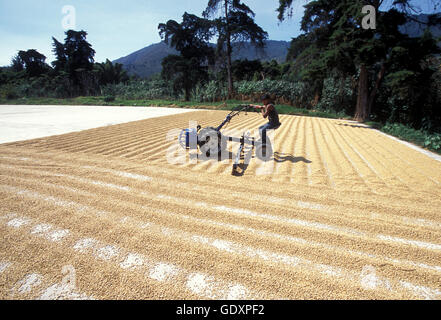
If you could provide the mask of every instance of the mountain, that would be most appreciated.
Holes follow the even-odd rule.
[[[137,75],[142,78],[147,78],[152,75],[156,73],[161,72],[162,68],[161,61],[162,63],[162,59],[169,55],[174,54],[179,54],[176,50],[172,48],[163,42],[159,42],[161,43],[154,44],[139,50],[125,57],[120,58],[112,62],[122,64],[124,69],[128,72],[129,75]]]
[[[112,62],[123,64],[125,70],[131,75],[137,75],[142,78],[147,78],[156,73],[161,72],[162,68],[161,61],[167,56],[171,54],[180,54],[175,50],[163,42],[159,43],[153,44],[124,57],[118,59]],[[233,60],[243,59],[269,61],[274,59],[278,61],[279,63],[284,62],[291,42],[270,40],[266,42],[266,48],[262,50],[256,50],[250,43],[236,44],[233,45]]]
[[[280,41],[268,40],[264,49],[260,50],[257,49],[249,43],[245,43],[241,45],[237,44],[233,44],[232,60],[242,60],[246,59],[251,60],[255,60],[268,61],[275,60],[281,63],[285,62],[289,47],[290,47],[290,42],[284,41]]]
[[[147,78],[156,73],[161,72],[162,68],[161,61],[167,56],[171,54],[180,54],[175,50],[163,42],[153,44],[126,56],[113,61],[123,65],[130,75],[137,75],[143,78]],[[250,43],[238,44],[233,44],[233,60],[242,59],[268,61],[275,59],[280,63],[285,61],[290,42],[270,40],[266,42],[266,48],[263,50],[256,50]],[[426,28],[426,26],[415,21],[410,21],[400,27],[400,31],[412,37],[417,37],[421,36]],[[441,26],[437,25],[430,28],[434,37],[441,37]],[[428,14],[414,15],[414,18],[419,21],[428,22]]]

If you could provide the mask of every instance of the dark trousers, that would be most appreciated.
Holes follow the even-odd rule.
[[[269,130],[276,129],[280,127],[280,123],[279,125],[272,124],[269,122],[259,127],[259,131],[261,138],[263,144],[266,144],[266,131]]]

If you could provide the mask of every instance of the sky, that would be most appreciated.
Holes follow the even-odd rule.
[[[85,30],[88,34],[87,39],[96,52],[95,62],[103,62],[107,59],[114,60],[129,54],[161,40],[158,33],[157,27],[159,23],[164,23],[171,19],[181,22],[183,13],[187,12],[200,16],[206,7],[208,0],[82,0],[0,0],[0,66],[10,65],[12,57],[20,50],[35,49],[46,56],[48,64],[54,60],[52,52],[52,36],[63,43],[66,22],[71,22],[69,13],[62,9],[69,5],[75,9],[75,30]],[[308,0],[294,0],[293,17],[279,24],[276,11],[278,0],[248,0],[244,2],[256,13],[255,20],[269,35],[269,39],[289,41],[300,34],[300,22],[303,15],[303,6]],[[417,3],[425,0],[413,0]]]
[[[63,43],[64,37],[63,21],[68,22],[68,13],[63,14],[62,9],[66,6],[74,6],[76,30],[85,30],[88,34],[87,39],[96,52],[95,61],[102,62],[108,59],[113,60],[122,57],[147,46],[161,41],[157,28],[159,23],[164,23],[171,19],[181,22],[183,13],[187,12],[201,16],[209,0],[125,0],[20,0],[16,1],[0,0],[0,66],[5,66],[11,64],[11,58],[20,50],[35,49],[46,56],[49,63],[55,59],[52,53],[52,36]],[[303,12],[302,6],[307,0],[299,0],[295,7],[299,7],[292,19],[282,23],[278,23],[276,9],[278,4],[278,0],[250,0],[246,2],[256,14],[255,22],[268,32],[270,40],[284,40],[288,41],[300,33],[300,22]]]

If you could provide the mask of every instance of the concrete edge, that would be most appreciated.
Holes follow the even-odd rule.
[[[121,122],[107,125],[100,125],[82,129],[78,130],[68,131],[54,134],[44,135],[29,138],[25,138],[17,140],[5,141],[0,141],[0,146],[34,140],[49,138],[67,134],[76,133],[88,130],[95,129],[104,128],[110,126],[118,125],[123,124],[157,118],[172,116],[180,114],[196,112],[203,111],[202,109],[180,108],[151,106],[127,106],[130,108],[145,108],[166,109],[170,109],[183,112],[158,115],[154,116],[143,119],[138,119]],[[124,106],[105,106],[73,105],[67,105],[70,107],[101,107],[105,108],[109,107],[120,108],[124,108]],[[63,105],[26,105],[24,106],[51,107],[63,107]],[[5,106],[9,107],[13,107],[17,105],[0,105],[0,107]]]
[[[400,139],[391,135],[385,133],[377,129],[371,127],[362,123],[355,121],[350,120],[346,122],[355,123],[357,123],[356,124],[373,130],[383,135],[408,147],[425,155],[437,161],[441,161],[441,155],[435,153],[428,150],[424,149],[421,147]]]
[[[400,139],[393,136],[387,134],[376,129],[372,128],[374,130],[385,136],[389,137],[391,139],[400,143],[429,157],[437,161],[440,161],[441,163],[441,155],[435,153],[424,149],[409,142],[401,140]]]

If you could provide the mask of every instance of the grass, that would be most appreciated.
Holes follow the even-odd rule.
[[[416,145],[430,150],[439,154],[441,154],[441,134],[431,133],[421,130],[417,130],[402,124],[396,123],[388,123],[384,124],[376,122],[366,122],[366,124],[373,128],[377,129],[385,133],[396,137],[400,139],[405,141],[410,142]]]
[[[131,100],[119,98],[118,97],[111,101],[106,101],[105,97],[77,97],[75,98],[58,99],[56,98],[24,98],[8,100],[4,99],[0,99],[0,105],[4,104],[15,105],[83,105],[106,106],[156,106],[165,107],[188,108],[197,109],[220,110],[230,110],[239,105],[248,103],[257,104],[262,104],[258,102],[247,102],[236,100],[229,100],[221,102],[205,102],[187,101],[156,99],[158,100]],[[276,105],[276,108],[279,114],[286,114],[337,119],[351,119],[347,115],[330,112],[311,110],[295,107],[288,105]]]

